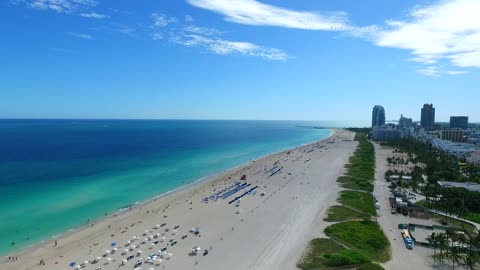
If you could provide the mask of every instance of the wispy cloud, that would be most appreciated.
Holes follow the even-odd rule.
[[[192,5],[196,7],[212,11],[219,14],[223,15],[227,21],[241,24],[271,26],[312,30],[343,31],[349,29],[346,13],[342,12],[325,12],[323,13],[317,12],[297,11],[262,3],[255,0],[186,0]]]
[[[60,13],[69,13],[79,9],[95,6],[98,3],[94,0],[18,0],[14,3],[24,3],[28,6],[34,9],[43,10],[49,10],[54,11]]]
[[[94,38],[93,37],[92,35],[82,33],[68,32],[68,36],[69,35],[73,37],[84,39],[90,40]]]
[[[210,36],[215,35],[219,35],[223,33],[220,30],[213,28],[202,27],[190,25],[183,28],[184,31],[198,34]]]
[[[449,75],[460,75],[470,73],[467,71],[447,71],[446,73]]]
[[[230,40],[220,37],[224,33],[218,29],[193,25],[184,25],[175,18],[159,13],[154,13],[150,16],[153,22],[150,28],[152,30],[151,35],[152,40],[167,40],[173,43],[189,47],[195,47],[202,48],[219,55],[226,55],[235,54],[260,57],[265,59],[276,60],[286,60],[289,56],[281,50],[255,44],[251,42]]]
[[[97,19],[105,19],[111,17],[108,15],[92,12],[88,13],[81,13],[80,15],[81,17]]]
[[[265,47],[248,42],[232,41],[214,37],[209,37],[193,34],[187,34],[183,35],[172,36],[169,40],[175,43],[190,47],[200,47],[205,48],[213,53],[221,55],[236,54],[261,57],[266,59],[275,60],[285,60],[289,57],[286,53],[278,49]]]
[[[417,7],[410,11],[405,19],[401,20],[392,20],[387,22],[386,26],[377,30],[372,40],[377,46],[390,47],[408,50],[413,54],[412,61],[430,65],[444,59],[452,65],[459,67],[480,67],[480,17],[478,13],[480,9],[480,1],[476,0],[442,0],[433,5],[421,7]],[[435,73],[426,69],[426,75]]]
[[[438,67],[432,66],[430,66],[422,69],[418,69],[417,72],[418,72],[425,75],[434,77],[438,76],[440,72],[439,73]]]
[[[177,21],[176,19],[168,16],[164,14],[158,13],[152,13],[151,17],[153,21],[153,25],[151,26],[158,28],[162,28],[168,26],[168,25]]]

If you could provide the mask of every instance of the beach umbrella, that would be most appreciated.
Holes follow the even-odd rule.
[[[172,253],[168,253],[168,256],[171,257],[174,255]]]
[[[150,232],[147,230],[145,230],[145,233],[148,234]]]
[[[107,261],[111,261],[113,260],[109,257],[108,256]]]
[[[138,254],[142,254],[142,251],[140,250],[137,251]]]
[[[132,242],[129,240],[125,243],[130,244]]]
[[[148,238],[151,239],[153,238],[153,235],[149,235]]]
[[[151,243],[151,246],[155,246],[155,244],[153,243]]]
[[[118,250],[118,248],[114,248],[111,250],[116,251]]]
[[[79,265],[75,265],[75,269],[80,269],[82,267]]]
[[[163,238],[161,239],[166,240],[166,237],[164,236],[161,237]]]
[[[128,262],[125,258],[123,261],[122,259],[122,263],[123,265],[127,263]]]
[[[85,266],[86,265],[89,264],[89,261],[84,261]]]
[[[110,252],[110,250],[105,250],[105,254],[109,254]]]
[[[156,228],[159,228],[160,226],[160,224],[158,224],[157,223]]]
[[[149,270],[156,270],[153,268],[149,268]]]
[[[129,251],[129,249],[124,249],[124,251],[125,253]]]
[[[69,265],[72,267],[74,267],[76,264],[76,262],[71,262]]]
[[[101,260],[102,257],[96,257],[97,262],[98,261]]]

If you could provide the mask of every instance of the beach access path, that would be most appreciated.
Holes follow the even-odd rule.
[[[344,166],[357,146],[352,132],[337,129],[333,135],[323,141],[265,157],[219,175],[210,181],[193,185],[188,188],[151,201],[118,215],[108,217],[94,224],[60,238],[56,246],[52,240],[10,255],[19,256],[16,262],[0,261],[0,270],[44,269],[74,269],[68,264],[89,261],[83,269],[133,269],[136,262],[142,261],[141,269],[216,269],[248,270],[252,269],[273,270],[281,269],[294,270],[297,262],[311,239],[324,236],[323,231],[327,224],[323,218],[328,207],[335,204],[339,189],[335,180],[345,172]],[[204,199],[234,186],[236,182],[249,183],[249,187],[241,190],[226,199],[210,199],[207,204]],[[165,247],[168,254],[154,264],[146,264],[147,256]],[[227,203],[254,187],[258,187],[255,191],[242,197],[238,206]],[[198,255],[188,254],[193,246],[201,247]],[[188,232],[193,227],[199,227],[199,235]],[[122,260],[128,256],[135,256],[122,265]],[[98,257],[102,257],[98,263],[89,263]],[[121,254],[124,249],[128,250],[125,256]],[[39,265],[40,260],[45,261],[45,265]],[[204,249],[209,255],[203,256]],[[119,249],[112,254],[113,248]],[[106,250],[111,251],[105,256]],[[110,246],[115,241],[115,247]]]

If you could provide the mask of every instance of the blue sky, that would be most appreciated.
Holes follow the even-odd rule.
[[[180,119],[272,119],[295,120],[369,120],[373,106],[379,104],[385,106],[388,119],[398,119],[401,113],[418,121],[423,103],[435,103],[438,121],[447,120],[450,115],[468,115],[472,121],[480,121],[480,78],[478,69],[480,65],[480,0],[409,1],[357,0],[316,1],[194,0],[163,1],[159,0],[8,0],[0,2],[0,61],[0,118],[157,118]]]

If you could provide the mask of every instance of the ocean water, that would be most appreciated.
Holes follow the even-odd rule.
[[[116,120],[0,120],[0,254],[4,254],[49,238],[85,224],[90,220],[95,220],[124,207],[159,195],[204,177],[247,162],[265,155],[326,138],[331,134],[331,130],[312,127],[325,126],[342,126],[328,123],[264,121]]]

